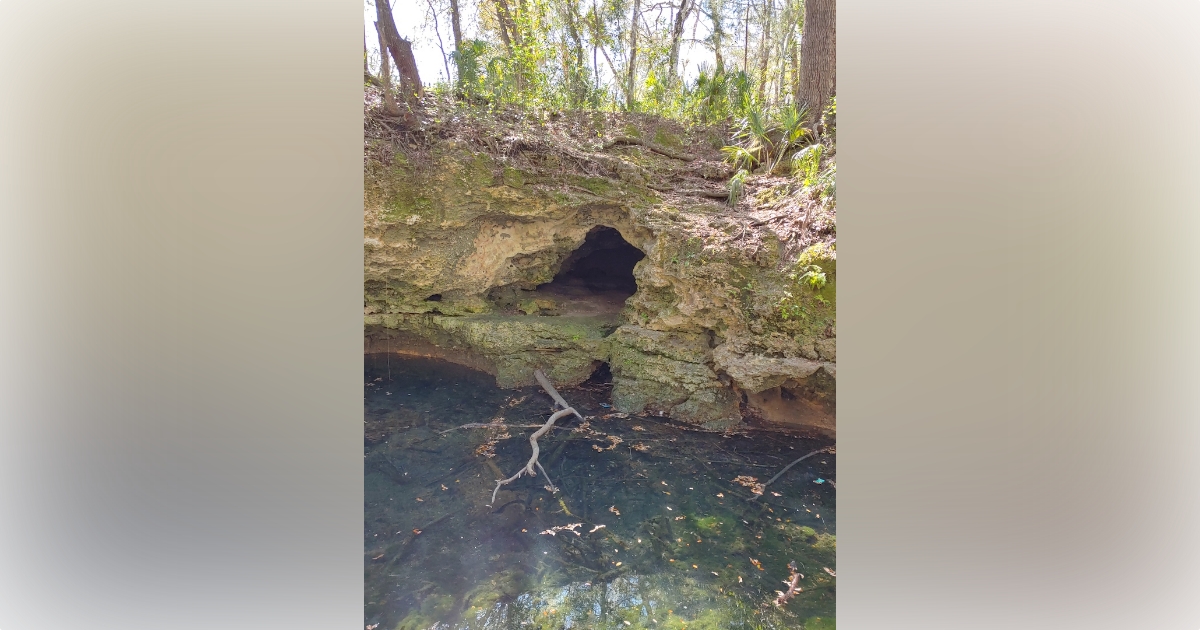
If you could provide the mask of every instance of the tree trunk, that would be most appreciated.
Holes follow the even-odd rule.
[[[760,103],[765,103],[764,96],[769,77],[768,72],[770,53],[770,36],[771,24],[773,16],[773,0],[764,0],[762,17],[763,33],[760,50],[761,50],[759,69],[758,98]]]
[[[709,7],[713,29],[712,39],[715,57],[715,74],[718,75],[724,73],[724,62],[722,52],[722,45],[724,34],[722,23],[722,12],[723,8],[721,0],[709,0]]]
[[[800,46],[797,30],[802,29],[803,18],[801,13],[790,23],[791,35],[790,57],[792,90],[794,94],[794,104],[801,105],[799,52]],[[793,5],[794,9],[802,7],[797,0],[789,0]]]
[[[461,54],[462,37],[461,28],[461,19],[458,0],[450,0],[452,28],[455,52]]]
[[[367,39],[364,31],[364,83],[367,84],[382,88],[383,84],[378,77],[371,73],[369,65],[369,51],[367,47]]]
[[[444,67],[446,74],[446,81],[449,82],[451,80],[448,57],[444,49],[443,41],[440,34],[439,21],[436,13],[436,9],[433,0],[427,0],[429,7],[435,33],[438,43],[439,50],[443,58]]]
[[[680,46],[687,18],[695,4],[692,0],[681,0],[679,8],[676,14],[671,35],[671,43],[669,56],[668,79],[668,85],[673,88],[675,84],[678,74],[677,69]]]
[[[381,56],[381,66],[380,73],[381,87],[383,94],[384,109],[387,114],[391,116],[402,116],[403,113],[396,103],[392,89],[391,78],[391,69],[387,52],[387,47],[383,30],[378,21],[374,23],[379,41]],[[386,0],[377,0],[377,2],[386,2]]]
[[[814,124],[819,121],[823,110],[832,94],[835,82],[836,59],[835,54],[835,0],[805,0],[804,26],[801,42],[801,73],[800,102],[808,105],[810,109],[810,122]]]
[[[512,44],[507,27],[508,22],[505,18],[505,11],[498,1],[496,5],[498,26],[499,34],[507,52],[512,56]]]
[[[594,90],[598,93],[600,84],[600,78],[598,68],[598,46],[599,36],[593,27],[590,39],[591,39],[593,50],[593,68]],[[593,5],[592,16],[595,23],[599,23],[599,17],[597,5],[597,0],[592,0]],[[614,78],[618,75],[614,74]]]
[[[565,11],[564,20],[570,40],[570,55],[572,63],[568,63],[564,68],[564,76],[567,80],[572,99],[572,105],[578,107],[582,105],[587,93],[585,55],[578,23],[576,0],[568,0],[565,4]]]
[[[742,71],[749,75],[748,59],[750,12],[750,2],[747,0],[744,18],[744,45]]]
[[[630,53],[627,82],[626,97],[626,110],[633,111],[634,103],[636,69],[637,41],[637,24],[640,11],[640,0],[634,0],[633,10],[631,19],[630,40]]]
[[[621,79],[621,75],[617,70],[605,46],[605,31],[598,8],[596,0],[593,0],[593,9],[589,26],[593,45],[593,52],[594,60],[597,50],[604,57],[612,75],[612,82],[621,92],[621,96],[625,98],[625,84]],[[599,89],[599,83],[598,60],[596,60],[595,76],[597,89]]]
[[[614,79],[618,77],[620,76],[608,53],[606,48],[602,45],[598,48],[605,59],[613,75]],[[620,88],[627,101],[631,100],[629,96],[625,92],[625,85],[620,81],[614,80],[614,84]]]
[[[423,86],[420,79],[410,41],[403,38],[398,33],[388,0],[375,0],[378,18],[377,27],[386,46],[381,46],[381,54],[385,49],[390,52],[400,76],[400,97],[406,105],[410,105],[419,97],[423,95]]]
[[[501,38],[510,54],[511,55],[513,51],[512,46],[514,42],[519,46],[522,42],[521,36],[517,28],[508,4],[506,0],[496,0],[497,11],[500,24]]]

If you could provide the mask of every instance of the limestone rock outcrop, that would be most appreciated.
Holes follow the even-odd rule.
[[[659,413],[714,428],[730,427],[752,414],[772,421],[834,429],[836,254],[827,241],[800,246],[777,182],[763,180],[751,205],[732,208],[713,198],[726,171],[715,150],[678,130],[624,128],[659,140],[675,138],[678,146],[698,156],[690,162],[669,158],[640,147],[516,151],[499,155],[466,141],[446,140],[416,156],[397,151],[383,158],[369,143],[365,170],[364,233],[366,350],[438,356],[491,372],[501,387],[533,385],[533,369],[540,369],[565,388],[584,381],[605,363],[612,372],[614,408],[629,413]]]

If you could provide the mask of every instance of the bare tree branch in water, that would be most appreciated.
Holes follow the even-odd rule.
[[[546,391],[563,409],[554,413],[542,427],[530,436],[530,441],[532,448],[532,455],[526,465],[510,478],[498,480],[489,506],[494,504],[499,490],[503,485],[513,482],[525,474],[536,476],[534,465],[538,468],[546,478],[549,490],[554,493],[558,490],[554,485],[538,459],[540,449],[537,439],[550,430],[558,419],[573,414],[582,420],[583,416],[567,404],[565,400],[557,391],[542,372],[541,370],[535,370],[534,376]]]

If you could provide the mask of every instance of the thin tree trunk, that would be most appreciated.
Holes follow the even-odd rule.
[[[803,5],[797,0],[788,0],[793,3],[794,9],[800,9],[799,13],[789,26],[792,32],[792,41],[790,50],[791,64],[791,74],[792,88],[794,95],[794,102],[797,106],[801,105],[800,80],[800,71],[799,56],[800,44],[797,30],[801,32],[803,21]]]
[[[513,42],[519,47],[522,43],[521,34],[517,28],[509,6],[506,0],[496,0],[497,11],[501,26],[501,37],[511,55]]]
[[[750,12],[750,2],[747,0],[746,8],[744,16],[744,45],[742,71],[749,74],[748,60]]]
[[[579,29],[576,2],[579,0],[566,0],[564,20],[571,42],[571,55],[573,63],[564,68],[564,75],[568,80],[568,84],[572,97],[573,105],[580,106],[585,98],[587,90],[585,56],[582,39]]]
[[[599,92],[600,78],[598,68],[598,44],[599,40],[598,35],[594,26],[592,26],[590,39],[593,47],[593,67],[594,91]],[[597,4],[597,0],[592,0],[593,5],[592,16],[594,25],[599,22],[599,17]]]
[[[784,0],[785,4],[777,27],[779,32],[777,54],[773,54],[776,68],[774,72],[775,80],[774,88],[775,90],[774,99],[777,104],[782,103],[784,87],[787,83],[787,68],[788,54],[791,43],[791,26],[792,21],[791,0]]]
[[[512,44],[508,29],[508,21],[506,18],[506,5],[502,6],[499,1],[495,3],[499,34],[507,52],[512,56]]]
[[[370,71],[369,62],[369,50],[367,47],[367,42],[365,32],[364,33],[364,83],[367,84],[382,88],[384,84]]]
[[[458,0],[449,0],[451,11],[452,31],[454,42],[455,52],[461,53],[462,40],[461,25],[461,19]]]
[[[763,5],[763,16],[762,20],[763,28],[763,36],[760,47],[761,51],[759,70],[758,99],[760,103],[764,103],[765,92],[769,77],[768,73],[768,69],[770,53],[770,33],[773,14],[773,0],[764,0]]]
[[[584,56],[582,39],[578,27],[578,18],[576,14],[576,10],[573,0],[566,5],[565,21],[570,39],[573,45],[572,53],[577,64],[582,67],[584,63]]]
[[[380,72],[381,88],[383,92],[384,109],[387,114],[391,116],[401,116],[402,112],[396,102],[393,94],[391,80],[391,71],[386,42],[383,30],[379,23],[374,23],[379,41],[381,56],[381,67]],[[377,2],[386,2],[386,0],[377,0]]]
[[[680,0],[680,5],[678,11],[675,16],[671,37],[671,43],[669,56],[668,79],[668,85],[674,87],[678,74],[677,69],[680,45],[686,21],[692,8],[696,4],[691,0]]]
[[[835,0],[805,0],[804,26],[801,42],[801,77],[800,102],[810,106],[810,122],[815,124],[820,119],[822,111],[832,94],[835,82],[836,57],[835,40]]]
[[[599,85],[600,79],[598,69],[598,47],[595,45],[593,45],[593,66],[594,88],[595,90],[599,90]]]
[[[615,67],[605,47],[602,44],[599,48],[609,67],[615,79],[620,76]],[[625,86],[620,80],[614,80],[614,84],[620,89],[627,102],[630,100],[628,95],[625,91]]]
[[[439,22],[436,13],[436,9],[432,0],[427,0],[429,7],[438,44],[439,50],[443,58],[444,66],[446,74],[446,80],[448,83],[451,79],[448,58],[445,51],[442,39],[440,35]]]
[[[388,0],[375,0],[378,19],[376,25],[386,46],[381,46],[381,51],[388,50],[396,64],[396,68],[400,76],[400,96],[406,105],[411,105],[414,100],[423,94],[423,88],[416,65],[410,41],[403,38],[398,33]]]
[[[630,40],[630,56],[628,70],[626,97],[626,110],[633,111],[634,103],[636,69],[637,41],[637,24],[640,11],[640,0],[634,0],[633,10],[631,19]]]
[[[722,52],[723,39],[724,35],[722,17],[722,13],[723,7],[720,0],[709,0],[709,7],[713,29],[712,39],[714,51],[716,68],[714,72],[718,75],[724,73],[724,62]]]
[[[597,48],[604,57],[612,75],[612,82],[621,92],[621,96],[627,98],[625,91],[625,85],[620,78],[621,77],[607,51],[604,41],[605,32],[598,9],[596,0],[593,0],[593,6],[591,28],[592,36],[594,61],[597,65],[595,72],[597,89],[599,88],[599,80],[598,63],[595,59]]]

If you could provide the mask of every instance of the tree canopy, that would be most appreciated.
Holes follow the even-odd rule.
[[[461,100],[551,110],[635,111],[700,122],[732,121],[752,113],[806,108],[815,121],[829,104],[834,85],[833,0],[400,0],[425,11],[420,20],[406,13],[403,27],[415,32],[404,33],[394,25],[391,6],[380,7],[366,0],[377,16],[378,42],[363,46],[368,81],[406,92],[410,98],[421,89],[411,49],[403,50],[418,28],[433,34],[443,66],[432,70],[441,80],[426,84],[426,89],[448,93]],[[376,44],[392,56],[370,52]],[[465,35],[464,24],[473,26]]]

